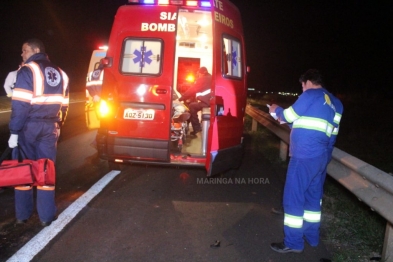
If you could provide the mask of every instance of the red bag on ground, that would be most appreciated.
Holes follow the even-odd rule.
[[[16,160],[3,160],[8,156],[12,149],[7,148],[3,153],[0,159],[0,187],[13,186],[21,185],[25,185],[34,183],[33,166],[31,160],[24,160],[20,159]]]
[[[55,184],[55,165],[53,161],[49,159],[45,158],[46,159],[39,159],[35,161],[32,161],[33,171],[34,176],[35,180],[34,185],[43,186],[47,185],[50,186],[54,186]]]
[[[12,150],[11,148],[7,148],[3,153],[0,159],[0,187],[13,186],[23,185],[44,186],[46,185],[51,186],[55,186],[55,165],[53,161],[47,158],[35,160],[24,159],[23,161],[21,158],[21,152],[18,152],[18,160],[4,160],[9,154]]]

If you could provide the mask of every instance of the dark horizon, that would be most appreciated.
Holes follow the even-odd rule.
[[[304,3],[285,1],[264,2],[256,1],[231,0],[241,11],[246,41],[247,63],[251,69],[248,79],[248,86],[263,91],[274,91],[301,92],[301,87],[298,81],[300,75],[310,68],[317,68],[324,74],[328,90],[335,92],[375,92],[392,95],[392,53],[393,3],[386,1],[369,2],[348,1]],[[8,1],[0,11],[4,22],[1,31],[4,40],[0,44],[0,80],[3,84],[9,71],[16,70],[19,63],[22,43],[29,38],[35,37],[44,41],[50,59],[61,67],[71,77],[70,88],[74,91],[84,91],[85,79],[91,52],[99,46],[107,43],[114,16],[118,7],[126,3],[126,0],[98,1],[89,0],[72,2],[68,1],[48,0],[28,1]],[[6,95],[2,87],[0,95]]]

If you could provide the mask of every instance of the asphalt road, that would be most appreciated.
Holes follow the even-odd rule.
[[[89,131],[85,128],[84,109],[84,102],[71,103],[68,116],[58,144],[58,151],[56,165],[57,178],[56,199],[59,214],[85,192],[105,174],[109,171],[106,164],[96,157],[96,150],[88,145],[93,139],[95,131]],[[0,261],[4,261],[16,252],[33,237],[42,230],[36,212],[34,212],[28,223],[22,226],[15,226],[14,194],[12,188],[6,188],[0,195]],[[6,148],[9,135],[8,124],[11,112],[3,110],[0,114],[0,153]]]
[[[8,210],[0,213],[0,236],[2,237],[0,249],[0,261],[17,261],[25,247],[30,251],[37,249],[37,254],[33,254],[32,261],[286,261],[319,261],[330,256],[322,241],[318,247],[312,248],[306,244],[303,254],[278,254],[269,248],[270,243],[281,241],[283,236],[283,217],[271,213],[271,208],[280,205],[285,172],[273,168],[263,155],[259,155],[251,150],[249,137],[245,138],[246,152],[242,166],[235,172],[228,173],[224,176],[207,179],[203,169],[194,169],[132,165],[124,166],[119,174],[110,176],[102,190],[95,190],[98,180],[107,178],[109,170],[105,162],[99,160],[93,148],[88,146],[94,136],[94,131],[88,131],[84,126],[83,105],[75,104],[62,134],[62,138],[59,144],[57,166],[58,176],[56,191],[59,214],[59,219],[46,228],[38,227],[38,218],[32,218],[27,225],[22,228],[14,227],[11,220],[14,212],[12,207],[13,195],[10,189],[0,195],[0,210]],[[50,235],[51,240],[40,249],[35,239],[48,239]],[[76,203],[79,211],[72,216],[67,212]],[[88,198],[89,191],[96,191],[95,197]],[[1,144],[6,144],[7,138],[2,137]],[[2,131],[5,123],[1,122]],[[0,113],[0,121],[4,121]],[[3,239],[10,237],[11,241]]]

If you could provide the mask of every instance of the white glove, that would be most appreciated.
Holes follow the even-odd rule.
[[[8,144],[10,148],[15,148],[18,144],[18,135],[16,134],[11,134],[10,138],[9,139]]]
[[[98,95],[94,95],[93,100],[93,102],[99,102],[100,101],[100,97]]]

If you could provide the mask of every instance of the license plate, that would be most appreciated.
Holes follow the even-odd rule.
[[[123,119],[142,120],[153,120],[154,118],[155,111],[152,109],[145,110],[141,109],[137,110],[129,108],[125,109],[124,112]]]

